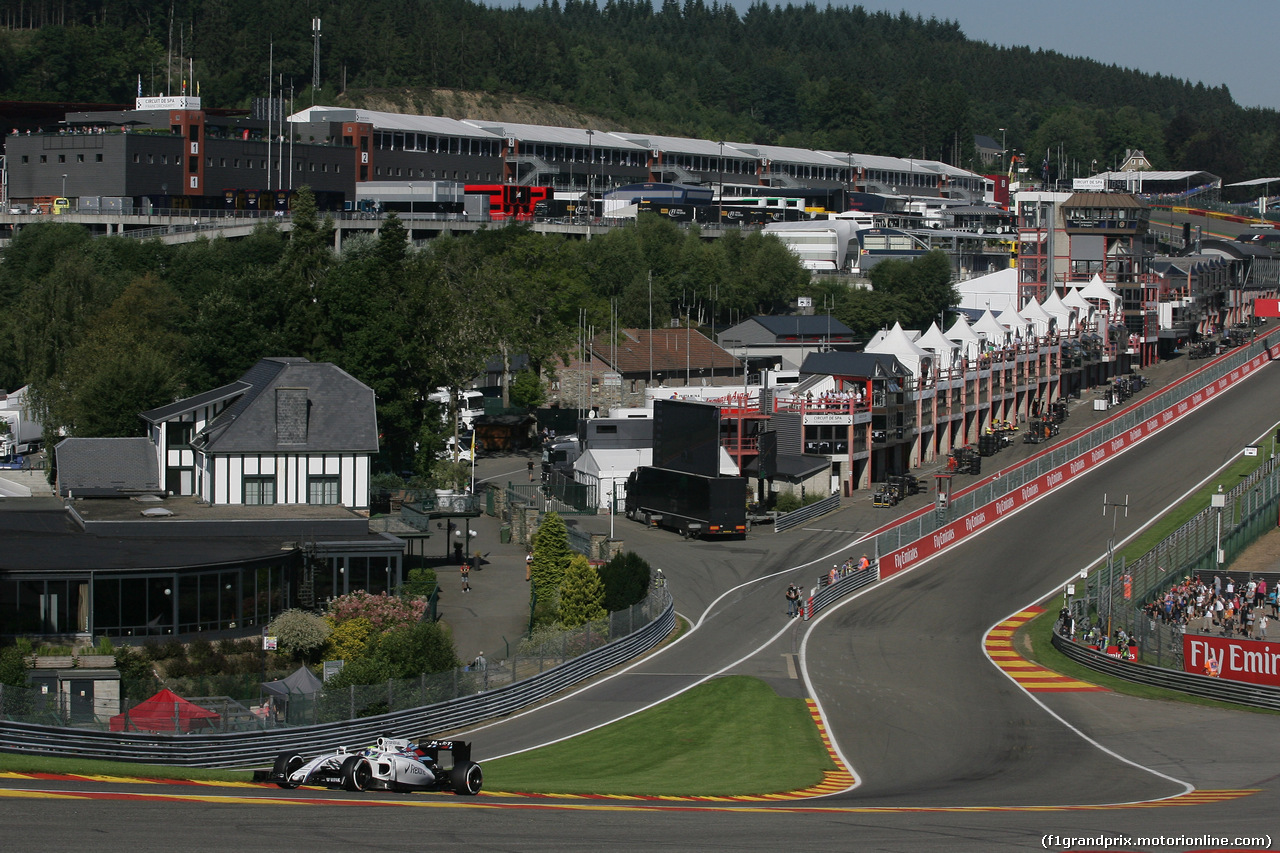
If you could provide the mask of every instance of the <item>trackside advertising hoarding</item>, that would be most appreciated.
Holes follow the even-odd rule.
[[[1183,635],[1184,671],[1188,672],[1255,684],[1280,687],[1280,643],[1199,635]]]
[[[1280,345],[1270,345],[1258,355],[1231,372],[1129,430],[1059,466],[1018,488],[938,529],[927,536],[881,555],[879,564],[882,578],[887,578],[920,562],[959,542],[1008,514],[1073,480],[1164,427],[1203,405],[1273,359],[1280,357]],[[997,475],[982,483],[999,480]]]

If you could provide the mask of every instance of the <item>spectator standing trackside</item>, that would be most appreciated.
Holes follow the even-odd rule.
[[[794,584],[790,584],[786,591],[786,598],[788,606],[788,617],[793,618],[797,615],[799,607],[799,589]]]
[[[528,475],[528,480],[532,483],[534,479],[534,462],[531,458],[527,463]]]
[[[469,563],[464,563],[459,569],[461,580],[462,591],[465,593],[471,590],[469,579],[471,567]]]
[[[526,581],[531,581],[531,569],[533,561],[533,557],[530,551],[526,556],[525,562],[526,566]]]
[[[473,662],[472,667],[474,671],[483,671],[487,669],[487,661],[482,650]]]

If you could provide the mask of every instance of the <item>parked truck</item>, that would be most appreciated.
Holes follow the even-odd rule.
[[[650,526],[659,526],[680,532],[684,537],[746,536],[746,478],[734,476],[708,476],[661,468],[641,466],[628,477],[625,505],[625,516]]]
[[[39,449],[43,438],[41,425],[34,417],[27,403],[27,395],[28,387],[24,387],[6,395],[0,390],[0,459],[10,459],[17,455],[31,453]]]

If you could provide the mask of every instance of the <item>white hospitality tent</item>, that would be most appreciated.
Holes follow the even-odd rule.
[[[615,485],[619,502],[625,497],[625,485],[628,477],[638,467],[652,465],[653,448],[596,449],[586,451],[574,464],[574,477],[576,481],[597,487],[597,500],[599,508],[609,507]]]
[[[959,307],[963,309],[981,310],[988,307],[997,312],[1010,307],[1016,308],[1018,292],[1018,270],[1011,268],[1006,268],[990,274],[969,279],[954,285],[960,297]]]
[[[1036,299],[1030,298],[1019,315],[1030,322],[1035,336],[1045,336],[1049,334],[1056,323],[1056,319],[1047,313]]]
[[[948,339],[958,344],[965,359],[975,359],[982,353],[982,340],[970,326],[964,315],[960,314],[953,325],[945,334]]]
[[[1010,330],[995,317],[990,308],[987,308],[972,327],[974,332],[984,337],[992,345],[1002,347],[1006,345],[1010,337]]]
[[[1077,310],[1078,323],[1090,321],[1095,310],[1094,306],[1085,299],[1081,294],[1079,289],[1072,287],[1061,300],[1065,307]]]
[[[882,335],[878,335],[879,340],[873,339],[873,343],[868,343],[864,348],[864,352],[892,355],[918,380],[923,381],[927,379],[935,362],[933,354],[923,349],[913,342],[908,334],[896,321],[894,326]]]
[[[1052,291],[1040,306],[1044,312],[1054,319],[1057,330],[1061,333],[1069,333],[1075,325],[1074,319],[1078,312],[1066,305],[1056,291]]]
[[[1080,293],[1085,300],[1096,300],[1108,302],[1108,310],[1112,317],[1118,315],[1121,302],[1121,296],[1107,286],[1099,275],[1095,275]]]
[[[1008,329],[1010,339],[1020,341],[1025,338],[1031,338],[1034,334],[1034,324],[1011,306],[1007,308],[996,318],[999,323]]]
[[[934,352],[935,362],[939,369],[952,369],[960,365],[962,360],[960,345],[949,339],[941,330],[935,321],[930,327],[915,343],[918,347]]]

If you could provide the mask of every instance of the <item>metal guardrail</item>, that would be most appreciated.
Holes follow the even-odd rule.
[[[537,675],[491,691],[406,711],[371,716],[354,721],[248,733],[208,735],[166,735],[96,731],[4,721],[0,721],[0,739],[5,751],[31,755],[73,755],[91,759],[202,767],[247,767],[268,765],[281,752],[319,753],[375,740],[379,735],[390,733],[413,737],[438,736],[481,721],[510,714],[541,701],[562,690],[631,659],[659,644],[675,626],[674,604],[667,590],[659,589],[666,602],[658,617],[625,637]]]
[[[837,493],[818,501],[777,517],[774,522],[774,533],[780,533],[811,519],[840,508],[841,496]]]
[[[869,568],[862,571],[855,571],[839,579],[836,583],[820,587],[819,591],[808,600],[805,610],[805,618],[809,619],[819,612],[839,599],[856,590],[872,584],[879,580],[879,570],[878,565],[874,564]]]
[[[1140,663],[1117,660],[1103,653],[1072,642],[1054,629],[1052,640],[1053,646],[1070,659],[1093,670],[1132,682],[1173,690],[1219,701],[1275,710],[1280,710],[1280,688],[1252,684],[1145,665]]]

